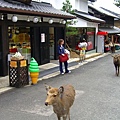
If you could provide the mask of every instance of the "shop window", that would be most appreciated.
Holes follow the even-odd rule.
[[[87,50],[90,50],[95,49],[95,29],[93,28],[87,28],[87,44],[88,42]]]
[[[66,42],[69,46],[71,48],[75,49],[77,44],[80,40],[79,35],[79,30],[76,28],[72,27],[68,27],[66,33]]]
[[[83,42],[85,40],[88,44],[87,50],[91,50],[95,49],[95,28],[78,28],[71,27],[67,28],[66,36],[67,34],[66,39],[66,41],[70,48],[75,49],[79,42]]]
[[[30,61],[31,56],[31,52],[30,37],[30,28],[28,27],[8,27],[8,31],[9,43],[9,53],[12,55],[16,53],[17,52],[19,52],[26,58],[24,59],[28,59],[28,64]]]

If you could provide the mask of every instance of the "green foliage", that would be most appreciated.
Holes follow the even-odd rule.
[[[75,35],[79,32],[76,30],[76,28],[68,26],[71,25],[76,24],[77,21],[73,20],[69,20],[68,22],[67,20],[66,27],[66,34],[67,36],[71,35]],[[63,3],[62,11],[72,14],[74,13],[74,9],[73,11],[72,6],[69,0],[67,0],[64,2]]]
[[[63,5],[62,10],[68,13],[73,13],[75,11],[73,10],[72,9],[72,5],[71,5],[69,0],[65,0],[67,1],[63,2]]]
[[[114,4],[118,7],[120,7],[120,0],[118,1],[119,2]]]
[[[66,32],[67,30],[66,35],[69,36],[74,35],[78,35],[78,30],[74,27],[66,27]]]

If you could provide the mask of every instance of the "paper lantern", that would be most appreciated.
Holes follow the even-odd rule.
[[[12,17],[12,21],[15,22],[17,22],[18,18],[17,16],[13,15]]]

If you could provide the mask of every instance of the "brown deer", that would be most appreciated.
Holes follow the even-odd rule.
[[[119,75],[119,71],[120,63],[120,54],[117,54],[112,56],[113,57],[113,61],[115,68],[117,77]]]
[[[70,120],[70,108],[73,104],[75,97],[75,90],[73,86],[71,85],[66,85],[62,86],[59,88],[54,88],[50,86],[46,85],[47,94],[47,98],[45,102],[46,107],[47,105],[51,105],[53,106],[53,110],[55,114],[56,113],[58,120],[62,120],[61,119],[62,116],[63,120],[67,120],[67,118]]]

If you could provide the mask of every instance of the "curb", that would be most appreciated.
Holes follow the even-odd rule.
[[[89,59],[102,55],[104,54],[100,53],[99,54],[93,55],[86,58],[85,57],[86,60]]]
[[[93,55],[86,58],[86,60],[87,60],[89,61],[85,61],[80,64],[79,63],[78,61],[74,61],[70,63],[74,63],[76,62],[79,64],[76,65],[72,65],[74,66],[69,67],[69,70],[73,70],[78,68],[83,65],[88,64],[86,63],[92,62],[98,59],[106,56],[110,54],[111,53],[103,53],[105,54],[100,53],[100,54]],[[40,78],[38,78],[38,82],[51,78],[56,76],[60,74],[59,71],[56,71],[56,72],[46,75]],[[15,88],[11,87],[7,86],[8,87],[0,88],[0,94],[1,94],[7,91],[14,89]],[[31,83],[28,85],[24,87],[27,87],[32,86]]]
[[[76,61],[70,62],[72,63],[77,62],[78,64],[76,65],[72,65],[74,66],[69,67],[69,70],[71,70],[79,68],[81,66],[86,64],[90,62],[93,62],[93,59],[96,60],[98,59],[106,56],[110,54],[109,53],[105,54],[107,53],[102,54],[101,52],[100,54],[94,55],[87,58],[86,59],[86,60],[90,59],[92,60],[90,60],[86,62],[86,61],[81,63],[80,65],[79,63],[81,62],[78,62],[78,60]],[[60,72],[58,71],[53,73],[52,73],[42,77],[37,80],[40,81],[50,78],[54,77],[60,74]],[[98,58],[95,58],[96,57]]]

